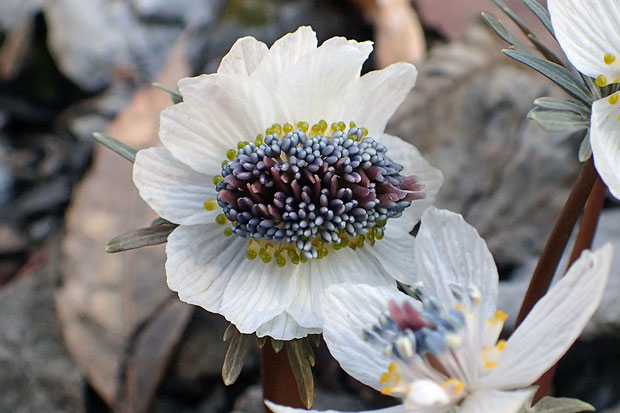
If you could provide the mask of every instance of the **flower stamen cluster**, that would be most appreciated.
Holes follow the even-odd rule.
[[[247,255],[250,260],[259,256],[267,263],[274,257],[279,266],[286,265],[286,255],[295,264],[325,257],[329,251],[328,245],[336,250],[347,246],[354,248],[363,247],[366,239],[372,244],[383,237],[384,227],[388,219],[398,217],[415,200],[424,198],[423,186],[415,176],[401,176],[402,166],[387,157],[387,148],[367,135],[367,131],[351,122],[348,131],[344,122],[332,123],[328,134],[327,122],[321,121],[311,127],[305,122],[298,122],[296,129],[289,123],[283,125],[275,124],[252,142],[240,142],[235,150],[229,150],[220,175],[215,178],[217,201],[210,200],[205,203],[205,208],[214,208],[216,203],[223,211],[215,220],[221,224],[232,224],[224,233],[250,239]]]

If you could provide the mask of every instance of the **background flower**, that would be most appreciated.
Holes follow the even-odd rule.
[[[620,18],[620,4],[614,0],[595,0],[591,1],[569,0],[548,0],[548,6],[556,38],[572,64],[583,74],[594,78],[600,87],[610,86],[607,90],[607,96],[593,103],[590,130],[590,140],[595,164],[598,172],[616,198],[620,198],[620,109],[618,88],[617,84],[620,80],[620,32],[618,25]]]
[[[376,389],[401,399],[403,404],[388,411],[417,412],[447,412],[457,404],[462,412],[517,412],[533,395],[536,388],[528,387],[560,358],[578,336],[600,302],[609,271],[612,252],[609,245],[594,253],[586,251],[563,278],[541,299],[521,325],[507,341],[498,340],[506,315],[496,307],[498,277],[492,258],[474,228],[465,223],[460,215],[432,208],[425,212],[416,242],[415,256],[416,264],[410,281],[418,283],[415,291],[422,301],[417,301],[401,293],[386,289],[367,286],[340,285],[329,287],[325,300],[330,317],[326,318],[324,336],[331,353],[345,370],[358,380]],[[272,406],[275,413],[293,410]]]
[[[407,235],[433,200],[442,180],[441,173],[429,165],[412,145],[382,132],[388,119],[413,87],[417,73],[412,65],[401,63],[360,76],[361,66],[372,49],[372,45],[333,37],[318,47],[315,33],[306,26],[276,41],[271,48],[251,37],[239,39],[220,64],[217,73],[180,80],[179,89],[184,101],[165,110],[161,116],[160,137],[165,147],[145,149],[137,154],[133,177],[143,199],[163,218],[181,225],[168,237],[166,270],[169,284],[182,300],[222,314],[242,332],[288,340],[319,331],[323,320],[318,306],[324,290],[330,285],[345,282],[395,286],[395,281],[409,269],[412,241]]]

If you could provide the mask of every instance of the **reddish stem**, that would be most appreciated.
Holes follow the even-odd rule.
[[[596,181],[587,201],[577,237],[568,263],[567,270],[576,261],[584,250],[591,248],[594,236],[605,197],[605,185],[599,176]],[[534,403],[543,397],[550,394],[554,375],[557,365],[556,363],[545,373],[538,379],[536,383],[539,387],[534,399]]]
[[[577,220],[581,214],[587,199],[592,190],[597,174],[591,157],[582,167],[578,178],[548,239],[535,269],[516,321],[515,329],[520,324],[536,303],[547,291]]]
[[[285,345],[277,354],[273,349],[270,339],[268,339],[261,350],[261,364],[263,395],[265,399],[281,405],[299,408],[305,408],[301,401],[298,391],[295,377],[291,369],[287,352]],[[271,410],[265,407],[265,413],[271,413]]]

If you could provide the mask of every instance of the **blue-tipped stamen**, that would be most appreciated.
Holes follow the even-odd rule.
[[[284,265],[287,256],[301,262],[326,256],[331,245],[335,250],[343,247],[362,248],[366,239],[372,244],[383,237],[384,228],[388,219],[398,217],[415,200],[424,198],[423,187],[414,176],[401,176],[403,167],[388,157],[386,147],[366,135],[367,131],[352,124],[348,132],[343,121],[331,125],[331,136],[326,136],[327,123],[322,121],[311,127],[302,121],[295,128],[290,124],[274,125],[252,143],[245,142],[227,153],[228,162],[224,163],[216,185],[217,201],[228,221],[232,222],[232,231],[235,235],[277,244],[278,265]],[[292,248],[296,255],[289,254]]]

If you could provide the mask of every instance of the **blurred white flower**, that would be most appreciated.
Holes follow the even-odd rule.
[[[575,68],[585,75],[595,78],[598,85],[602,87],[620,82],[620,3],[616,0],[548,0],[548,6],[555,35],[566,55]],[[593,103],[590,130],[590,140],[596,169],[615,197],[620,199],[620,103],[620,92],[615,92]],[[617,91],[619,87],[614,85],[613,91]]]
[[[396,137],[384,134],[385,124],[415,84],[416,70],[411,64],[399,63],[360,77],[361,66],[372,50],[371,42],[358,43],[337,36],[317,47],[316,34],[307,26],[276,41],[271,48],[251,37],[240,38],[221,62],[217,73],[180,80],[178,87],[184,101],[165,110],[161,115],[160,138],[164,146],[140,151],[136,156],[133,177],[143,199],[163,218],[181,225],[168,237],[166,270],[168,285],[184,301],[223,315],[241,331],[286,340],[321,331],[322,319],[319,306],[324,290],[332,284],[347,282],[396,287],[394,278],[409,271],[413,238],[408,235],[426,207],[431,204],[442,181],[441,173],[430,166],[413,146]]]
[[[594,253],[586,251],[563,278],[539,301],[528,316],[507,341],[499,339],[506,313],[496,308],[498,276],[492,256],[478,233],[457,214],[430,207],[423,215],[420,229],[415,241],[415,266],[410,280],[420,301],[388,288],[345,284],[330,287],[326,293],[324,337],[330,351],[345,371],[369,386],[400,399],[403,404],[380,411],[391,412],[449,412],[456,408],[462,413],[488,412],[499,413],[517,412],[531,400],[536,388],[531,385],[566,352],[579,335],[600,302],[610,267],[612,248],[608,245]],[[268,404],[275,413],[289,413],[297,410]]]

